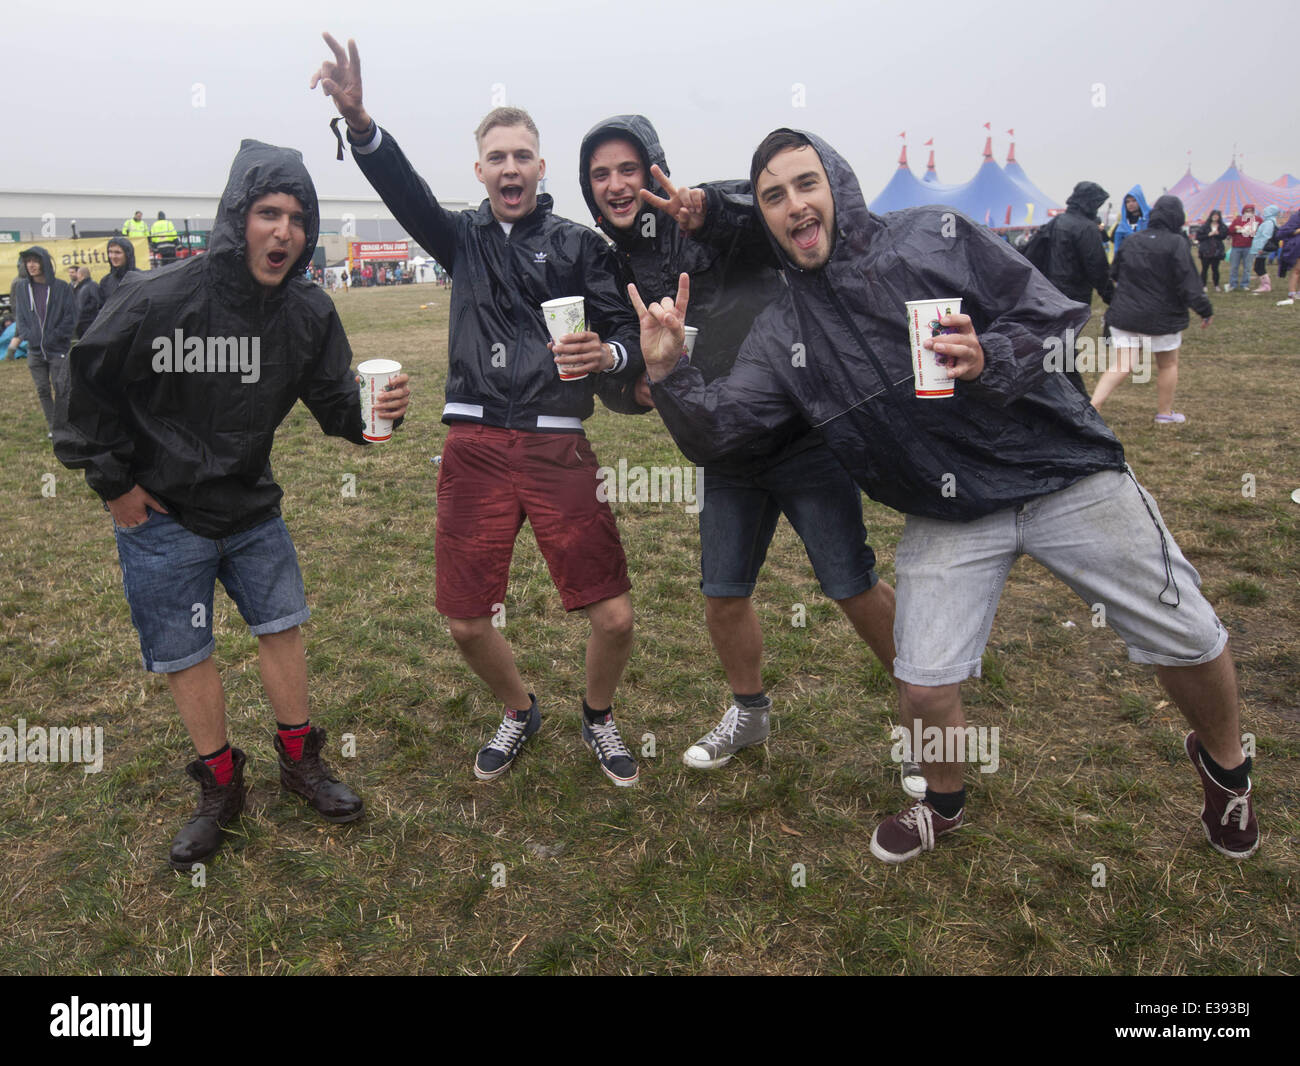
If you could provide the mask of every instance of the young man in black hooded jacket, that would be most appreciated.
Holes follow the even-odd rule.
[[[1246,859],[1260,844],[1249,775],[1252,761],[1242,751],[1236,679],[1226,631],[1199,590],[1200,581],[1126,464],[1121,445],[1083,395],[1051,367],[1068,331],[1086,323],[1088,309],[1067,300],[1020,256],[982,227],[941,207],[909,209],[881,217],[870,212],[851,168],[829,145],[812,135],[782,128],[769,135],[756,152],[750,169],[761,220],[782,260],[790,296],[758,319],[729,377],[709,383],[678,358],[690,281],[683,275],[677,297],[646,307],[632,289],[656,405],[686,454],[700,460],[712,451],[756,439],[797,412],[821,429],[829,445],[868,494],[908,515],[897,557],[896,675],[901,684],[903,719],[944,742],[919,752],[929,784],[926,799],[879,824],[870,843],[873,854],[889,863],[906,862],[963,824],[965,797],[956,737],[965,727],[959,683],[978,673],[1005,576],[1019,554],[1029,554],[1059,576],[1127,642],[1131,661],[1151,664],[1192,727],[1184,745],[1203,786],[1202,826],[1212,847],[1231,858]],[[946,332],[922,343],[947,363],[956,392],[945,400],[916,396],[905,301],[962,298],[962,313],[939,319]],[[806,360],[791,361],[792,345],[802,345]]]
[[[245,754],[228,743],[223,687],[213,658],[212,610],[215,581],[220,579],[258,640],[261,677],[276,716],[281,783],[329,821],[350,822],[363,814],[362,799],[335,778],[321,757],[326,732],[309,721],[306,663],[300,626],[309,616],[294,547],[280,515],[281,492],[268,463],[276,428],[301,399],[327,433],[365,444],[350,348],[331,299],[302,275],[320,233],[316,191],[297,151],[244,140],[232,166],[206,254],[158,274],[143,274],[111,299],[72,353],[68,426],[56,436],[55,452],[66,466],[81,469],[112,515],[123,581],[146,670],[164,674],[199,757],[185,768],[201,789],[199,808],[171,844],[170,863],[180,871],[207,860],[220,846],[223,828],[243,809]],[[407,407],[406,375],[398,375],[378,413],[399,420]]]
[[[723,766],[739,750],[766,740],[772,704],[761,683],[762,634],[751,597],[778,520],[783,512],[800,535],[825,595],[834,599],[889,672],[893,662],[893,588],[876,578],[874,552],[866,543],[860,491],[824,443],[800,417],[750,448],[707,465],[701,476],[706,493],[699,513],[702,581],[709,635],[732,688],[733,702],[719,724],[684,752],[685,765],[704,770]],[[677,224],[684,206],[670,180],[666,158],[653,125],[642,115],[619,115],[600,122],[586,134],[580,147],[579,185],[600,229],[612,240],[627,272],[648,300],[671,295],[682,271],[692,277],[691,324],[699,330],[690,360],[708,382],[728,373],[756,316],[779,297],[783,287],[773,254],[762,232],[734,216],[748,213],[752,202],[748,181],[719,182],[700,187],[698,211],[686,210],[687,223]],[[925,787],[914,773],[905,773],[905,783],[922,795]]]

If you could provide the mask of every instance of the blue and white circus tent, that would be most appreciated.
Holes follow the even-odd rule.
[[[1063,212],[1063,207],[1042,193],[1014,159],[1014,144],[1008,158],[1008,170],[1003,170],[992,157],[992,137],[987,137],[982,164],[971,179],[964,184],[948,185],[939,182],[933,166],[933,150],[925,180],[916,179],[907,164],[905,145],[900,156],[898,168],[888,184],[869,205],[872,212],[883,213],[914,206],[931,205],[951,206],[975,220],[993,228],[1009,228],[1041,225],[1051,216]]]

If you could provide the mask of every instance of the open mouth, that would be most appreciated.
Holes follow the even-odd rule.
[[[791,230],[791,236],[796,246],[802,250],[808,250],[814,247],[819,240],[821,229],[820,222],[816,219],[810,219]]]
[[[273,270],[279,270],[288,264],[288,256],[287,252],[278,250],[269,252],[267,256],[268,263]]]
[[[620,216],[628,214],[635,208],[636,202],[636,197],[622,197],[618,198],[612,198],[608,200],[610,214],[616,216]]]
[[[507,185],[501,187],[501,197],[504,203],[509,206],[519,206],[522,202],[524,190],[522,186],[516,185]]]

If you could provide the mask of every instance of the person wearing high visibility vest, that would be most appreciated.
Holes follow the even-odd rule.
[[[172,243],[179,243],[179,233],[171,222],[167,220],[164,212],[159,211],[157,220],[152,225],[149,230],[149,238],[151,245],[156,248],[159,244],[171,242]]]
[[[122,223],[121,230],[122,234],[129,238],[147,237],[149,233],[149,225],[143,221],[142,212],[137,210],[133,217],[126,220]]]

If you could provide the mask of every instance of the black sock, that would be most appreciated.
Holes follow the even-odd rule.
[[[1225,787],[1235,790],[1243,789],[1247,787],[1252,761],[1249,756],[1237,767],[1233,769],[1225,769],[1216,763],[1197,739],[1197,747],[1206,769],[1217,782]]]
[[[736,705],[743,709],[753,709],[762,708],[770,702],[763,689],[760,688],[759,693],[752,695],[744,695],[733,692],[733,699]]]
[[[941,793],[927,787],[926,800],[943,818],[952,819],[964,808],[965,794],[964,786],[960,791],[949,793]]]
[[[593,724],[600,722],[611,712],[612,707],[608,707],[603,710],[595,710],[588,705],[585,699],[582,702],[583,713],[588,723]]]

